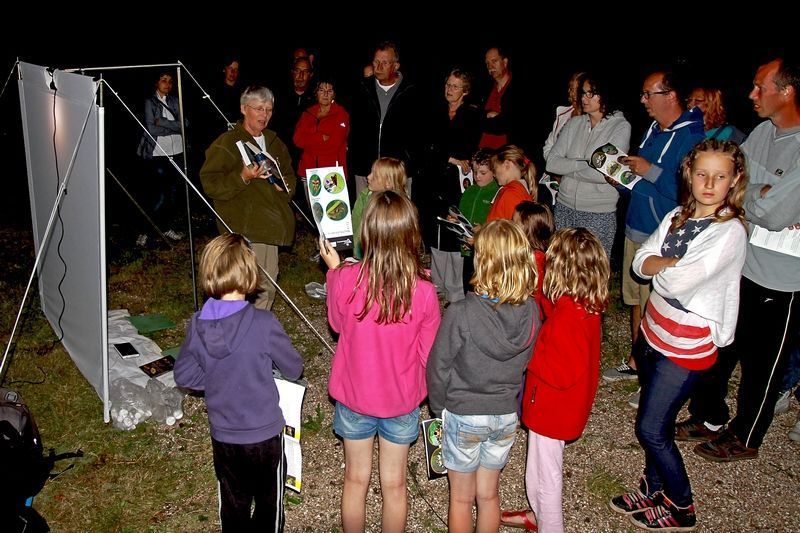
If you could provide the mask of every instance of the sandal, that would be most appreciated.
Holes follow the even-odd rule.
[[[531,521],[528,517],[528,513],[534,514],[532,510],[527,510],[513,511],[501,511],[500,518],[501,525],[508,527],[527,530],[528,531],[538,531],[538,527],[535,521]],[[511,521],[515,519],[521,519],[521,522],[517,521]]]

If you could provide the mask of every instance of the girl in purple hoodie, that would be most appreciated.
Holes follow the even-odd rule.
[[[200,263],[200,279],[203,290],[210,297],[188,325],[187,334],[174,368],[174,376],[177,386],[204,392],[211,432],[214,466],[219,485],[221,527],[223,531],[284,531],[283,499],[285,478],[285,461],[283,443],[284,418],[279,406],[279,397],[272,371],[273,365],[289,380],[297,380],[302,372],[302,358],[271,311],[257,309],[244,298],[258,289],[259,273],[255,255],[244,236],[228,234],[214,238],[204,249]]]

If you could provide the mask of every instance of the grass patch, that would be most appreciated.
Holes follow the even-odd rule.
[[[627,490],[625,485],[621,479],[601,468],[594,468],[591,472],[586,481],[586,486],[587,492],[600,502],[607,502],[613,497],[622,493]]]
[[[216,482],[213,467],[207,416],[202,398],[188,396],[184,402],[185,417],[173,428],[148,422],[127,433],[102,423],[102,402],[66,353],[42,314],[34,285],[33,296],[29,298],[17,336],[6,383],[20,392],[31,407],[41,431],[44,445],[60,451],[83,449],[85,457],[74,459],[75,467],[48,483],[33,503],[54,531],[205,531],[218,529]],[[128,245],[130,250],[112,257],[108,269],[108,309],[127,308],[131,315],[160,312],[178,324],[175,328],[155,332],[149,336],[163,348],[181,345],[187,322],[194,311],[188,242],[183,242],[170,249],[135,250]],[[31,236],[20,230],[0,229],[0,257],[8,269],[0,286],[6,296],[0,303],[0,339],[8,340],[33,257]],[[316,249],[312,238],[302,231],[292,253],[281,253],[280,284],[305,312],[324,315],[324,303],[308,300],[302,287],[310,280],[325,281],[322,272],[307,259]],[[324,348],[279,296],[274,310],[313,373],[322,375],[329,369],[315,369],[309,364]],[[309,432],[324,428],[324,413],[319,404],[303,426]],[[198,253],[214,233],[195,236]],[[301,505],[303,497],[289,494],[291,505]],[[122,247],[111,234],[109,246]],[[33,382],[43,380],[40,385],[13,381],[20,380]],[[56,468],[65,468],[70,461],[63,461]]]

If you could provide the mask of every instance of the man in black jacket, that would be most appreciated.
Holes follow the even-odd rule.
[[[353,108],[350,148],[351,174],[355,176],[356,195],[367,185],[366,177],[370,172],[373,162],[380,157],[393,157],[404,161],[409,179],[408,184],[411,189],[411,179],[418,170],[421,149],[419,113],[416,87],[407,81],[400,72],[399,52],[396,43],[384,42],[376,47],[373,63],[374,75],[363,80]]]

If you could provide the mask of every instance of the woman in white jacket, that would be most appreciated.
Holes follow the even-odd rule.
[[[606,252],[610,255],[616,229],[616,209],[618,197],[617,189],[607,183],[602,173],[592,168],[588,162],[593,150],[609,142],[627,154],[632,128],[621,112],[617,111],[605,80],[592,74],[584,74],[578,81],[578,95],[584,114],[571,118],[561,131],[547,158],[546,169],[548,173],[562,175],[555,208],[555,222],[557,228],[570,227],[587,227],[599,237]]]

